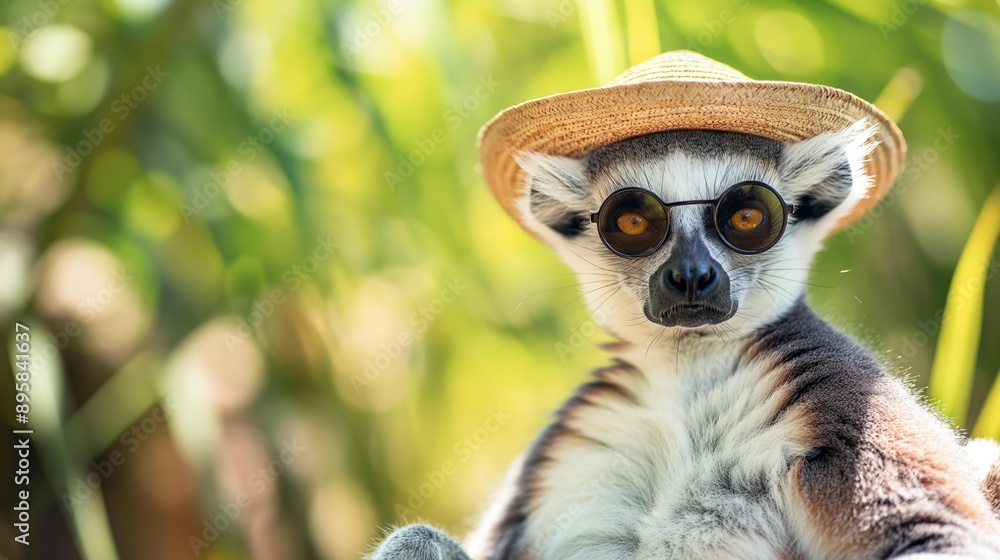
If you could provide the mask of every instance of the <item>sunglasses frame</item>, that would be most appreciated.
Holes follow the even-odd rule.
[[[715,199],[707,200],[692,200],[667,203],[650,190],[637,187],[628,187],[615,191],[604,200],[597,212],[590,215],[590,221],[598,225],[600,217],[605,210],[611,198],[623,192],[640,192],[651,196],[662,205],[666,218],[667,226],[664,233],[658,242],[650,249],[640,254],[633,255],[620,252],[610,245],[599,226],[598,233],[605,246],[615,254],[627,258],[639,258],[647,256],[657,251],[663,244],[669,235],[670,229],[670,209],[677,206],[708,204],[713,206],[712,214],[714,227],[719,238],[729,249],[741,254],[760,254],[772,248],[782,237],[788,225],[788,216],[795,213],[796,209],[795,205],[786,203],[778,191],[771,186],[761,181],[749,180],[739,182],[729,187]],[[721,201],[734,190],[749,185],[753,185],[763,187],[772,192],[781,204],[783,209],[781,228],[774,240],[764,248],[752,250],[746,250],[736,247],[726,239],[719,228],[717,215]]]

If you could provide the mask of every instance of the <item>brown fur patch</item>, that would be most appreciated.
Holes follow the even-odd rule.
[[[793,490],[805,511],[808,524],[827,550],[855,558],[878,558],[906,551],[961,550],[971,542],[997,547],[1000,525],[965,469],[962,450],[953,434],[929,412],[916,403],[899,383],[884,378],[872,384],[869,394],[854,407],[855,418],[837,418],[824,413],[821,401],[809,402],[807,406],[814,407],[813,421],[814,445],[825,450],[819,459],[798,461],[793,469]]]
[[[904,552],[935,552],[966,553],[978,557],[1000,557],[1000,526],[977,481],[971,479],[965,453],[956,434],[865,351],[808,312],[794,315],[763,330],[758,338],[746,346],[744,360],[763,365],[771,364],[784,384],[775,391],[776,410],[774,423],[799,419],[807,453],[792,463],[790,472],[791,494],[787,516],[800,533],[801,545],[806,552],[824,557],[881,558]]]

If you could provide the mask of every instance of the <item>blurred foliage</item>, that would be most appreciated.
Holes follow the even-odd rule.
[[[984,310],[984,276],[989,276],[991,258],[1000,236],[1000,189],[995,189],[986,202],[960,258],[949,291],[942,322],[942,327],[930,379],[929,394],[932,399],[939,400],[945,413],[955,418],[963,418],[967,416],[981,333]],[[971,433],[976,437],[998,437],[1000,433],[1000,378],[996,378]]]
[[[11,558],[356,558],[392,525],[423,518],[462,534],[511,462],[586,372],[608,360],[568,269],[503,214],[476,173],[476,130],[498,110],[531,98],[595,85],[661,49],[693,48],[757,78],[831,84],[876,102],[898,121],[910,144],[909,167],[894,191],[870,216],[831,240],[814,268],[810,297],[821,313],[865,341],[918,386],[927,385],[937,338],[944,320],[948,288],[981,290],[981,337],[955,357],[968,405],[948,412],[971,427],[1000,365],[1000,298],[986,246],[952,283],[952,275],[980,209],[1000,176],[1000,6],[992,0],[709,0],[698,2],[595,0],[495,0],[484,2],[288,0],[6,0],[0,7],[0,328],[10,341],[16,319],[32,326],[36,441],[31,548],[12,548],[12,490],[4,485],[0,552]],[[4,403],[12,402],[11,384],[3,383]],[[934,366],[947,379],[948,360]]]

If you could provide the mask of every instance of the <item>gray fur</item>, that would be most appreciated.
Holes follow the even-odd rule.
[[[378,548],[369,558],[376,560],[469,560],[468,556],[461,548],[459,544],[442,531],[423,524],[413,524],[397,530],[384,540]]]
[[[652,160],[676,152],[683,152],[703,158],[727,158],[740,157],[756,160],[763,166],[778,168],[786,147],[783,143],[762,137],[723,131],[699,130],[679,130],[651,134],[627,139],[592,151],[585,156],[586,167],[589,180],[594,181],[605,175],[610,171],[628,165]]]

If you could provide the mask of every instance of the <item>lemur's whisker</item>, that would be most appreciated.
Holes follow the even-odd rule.
[[[768,259],[765,255],[764,259],[767,261],[768,268],[770,269],[771,265],[782,264],[781,263],[802,261],[803,262],[809,262],[810,259],[796,258]],[[735,271],[750,266],[755,266],[759,264],[758,262],[752,261],[738,266],[733,267],[727,270],[727,273]]]
[[[720,323],[723,328],[729,329],[737,338],[743,338],[745,335],[737,330],[737,329],[728,322]],[[740,318],[746,318],[745,315],[741,316],[738,311],[734,316],[735,317],[740,316]]]
[[[560,271],[528,267],[518,267],[513,270],[526,271],[541,272],[549,274],[564,276],[572,276],[577,277],[577,276],[598,274],[617,275],[617,272],[580,271],[582,272],[568,271]]]
[[[636,280],[641,282],[645,280],[638,276],[634,276],[628,273],[624,273],[619,270],[611,270],[603,267],[594,263],[571,249],[566,248],[575,255],[592,266],[601,270]]]
[[[594,309],[595,313],[599,311],[605,304],[619,292],[621,288],[619,286],[615,291],[611,292],[608,296],[604,298],[601,303],[597,304]]]
[[[851,291],[839,286],[832,286],[788,278],[779,275],[771,274],[762,271],[760,275],[768,276],[785,281],[797,283],[812,287],[836,290],[839,291],[845,291],[860,303],[864,302]]]
[[[725,337],[718,327],[718,325],[714,325],[710,324],[708,326],[710,330],[711,330],[713,334],[723,340],[726,340]]]
[[[619,283],[617,279],[613,280],[596,280],[584,282],[580,282],[576,284],[570,285],[560,286],[549,288],[532,293],[524,297],[515,307],[515,311],[519,310],[522,305],[532,298],[539,295],[555,291],[562,290],[572,289],[579,295],[565,303],[571,303],[577,300],[580,296],[585,295],[589,292],[579,290],[580,285],[599,283],[604,283],[605,286],[613,286]]]
[[[616,289],[605,297],[599,304],[596,304],[595,311],[607,302],[611,298],[620,291],[621,287],[619,283],[615,282],[604,286],[583,292],[577,297],[581,297],[612,288]]]
[[[610,283],[612,282],[617,283],[619,279],[594,279],[596,280],[582,281],[570,284],[548,288],[529,294],[526,298],[534,297],[536,295],[553,291],[565,289],[573,289],[578,290],[581,285],[584,285],[598,283]]]
[[[613,288],[616,288],[615,292],[608,296],[608,298],[612,297],[617,291],[621,289],[620,283],[616,282],[611,282],[606,285],[579,293],[577,296],[561,305],[558,309],[565,312],[567,314],[574,312],[586,306],[586,301],[583,301],[583,305],[575,306],[566,312],[564,308],[584,299],[588,295],[605,290]]]
[[[786,288],[774,282],[761,277],[757,279],[758,285],[770,295],[772,294],[768,291],[767,286],[781,291],[780,295],[784,297],[788,303],[794,302],[798,296],[792,293]]]
[[[648,357],[648,354],[653,345],[655,345],[666,331],[667,327],[663,325],[660,330],[656,337],[647,345],[643,360],[645,361]]]

